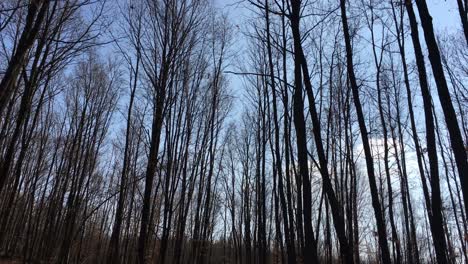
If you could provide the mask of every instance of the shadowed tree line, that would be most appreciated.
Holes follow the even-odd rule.
[[[453,0],[440,4],[456,10],[458,21],[452,32],[438,32],[429,1],[423,0],[244,0],[229,6],[241,14],[242,21],[236,21],[218,7],[226,4],[208,0],[62,0],[11,0],[0,3],[0,263],[320,263],[449,264],[468,263],[468,158],[468,62],[467,1]]]

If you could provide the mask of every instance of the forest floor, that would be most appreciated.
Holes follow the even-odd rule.
[[[23,263],[20,259],[16,258],[6,257],[4,256],[0,256],[0,264],[12,264]]]

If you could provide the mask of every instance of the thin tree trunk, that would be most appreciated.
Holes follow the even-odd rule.
[[[345,0],[340,0],[341,15],[345,42],[346,47],[348,75],[352,90],[354,102],[358,119],[359,126],[366,160],[368,177],[371,191],[372,203],[376,220],[379,244],[382,262],[385,264],[390,264],[391,260],[387,241],[387,237],[385,223],[382,212],[382,208],[379,200],[373,161],[372,155],[369,143],[368,134],[365,122],[359,95],[359,89],[354,72],[353,57],[350,37],[346,13]]]

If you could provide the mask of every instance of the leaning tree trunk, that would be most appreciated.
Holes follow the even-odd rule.
[[[416,0],[417,5],[422,26],[423,29],[433,74],[436,84],[440,101],[449,133],[451,146],[454,154],[462,189],[463,196],[465,203],[465,212],[468,212],[468,183],[467,179],[468,175],[468,159],[465,147],[465,144],[462,137],[457,119],[457,115],[454,108],[442,65],[441,58],[432,23],[432,18],[430,14],[425,0]]]
[[[372,199],[372,203],[374,210],[377,226],[378,238],[381,254],[382,263],[386,264],[390,264],[391,262],[387,238],[385,223],[382,212],[382,208],[379,199],[374,168],[374,163],[370,147],[366,125],[364,120],[364,116],[360,100],[358,87],[354,71],[353,58],[351,43],[346,13],[345,0],[340,0],[341,14],[346,50],[348,75],[352,90],[354,102],[356,110],[365,156],[366,159],[367,169]]]

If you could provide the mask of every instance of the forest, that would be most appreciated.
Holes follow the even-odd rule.
[[[0,263],[100,263],[113,264],[128,263],[261,264],[265,263],[384,264],[468,264],[468,0],[0,0]]]

